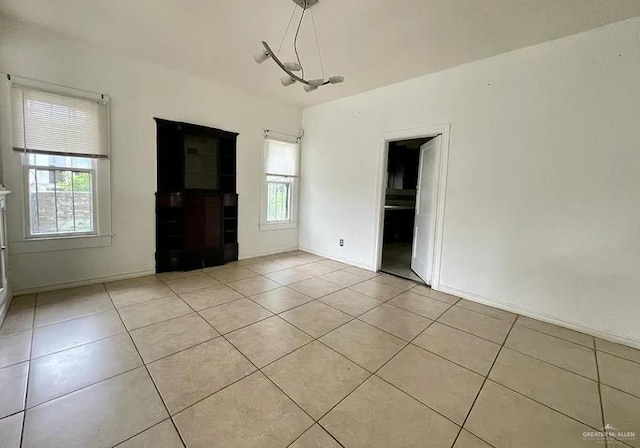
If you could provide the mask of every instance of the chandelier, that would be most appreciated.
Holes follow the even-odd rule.
[[[286,76],[280,79],[284,87],[292,85],[296,82],[302,84],[306,92],[310,92],[315,90],[321,86],[340,83],[344,81],[343,76],[333,76],[325,78],[319,44],[312,9],[311,15],[317,50],[322,74],[322,78],[314,79],[305,79],[304,70],[298,52],[297,44],[298,36],[306,11],[318,2],[318,0],[293,0],[302,10],[293,41],[293,46],[296,56],[297,62],[282,62],[278,56],[281,50],[295,14],[297,7],[295,6],[279,47],[278,52],[273,52],[267,42],[261,41],[264,49],[254,55],[254,59],[259,65],[270,58],[285,72]]]

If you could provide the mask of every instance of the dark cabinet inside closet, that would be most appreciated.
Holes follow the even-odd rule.
[[[188,270],[224,264],[238,259],[237,231],[238,227],[238,196],[236,192],[236,133],[192,124],[170,121],[156,118],[157,130],[157,181],[156,204],[156,272]]]

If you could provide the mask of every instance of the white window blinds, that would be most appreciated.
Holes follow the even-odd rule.
[[[299,145],[296,143],[291,143],[270,139],[266,139],[265,168],[265,174],[272,176],[278,176],[297,177],[299,172]]]
[[[32,153],[98,158],[105,158],[109,157],[108,126],[108,101],[88,99],[62,95],[15,85],[12,90],[13,145],[15,150]]]

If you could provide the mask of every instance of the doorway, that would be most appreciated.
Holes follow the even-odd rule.
[[[420,154],[420,147],[435,137],[421,138],[389,142],[387,157],[386,187],[385,193],[383,239],[381,271],[420,282],[424,281],[411,269],[412,254],[416,213],[416,201],[418,185]]]
[[[426,284],[435,289],[439,287],[440,270],[444,221],[444,210],[450,124],[384,133],[380,179],[380,198],[379,221],[376,231],[378,239],[376,266],[378,270]]]

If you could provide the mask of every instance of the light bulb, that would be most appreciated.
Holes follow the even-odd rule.
[[[306,92],[310,92],[315,90],[319,87],[316,86],[310,85],[304,85],[304,89]]]
[[[286,77],[281,78],[281,84],[286,87],[287,86],[289,86],[295,83],[297,81],[293,78],[288,76]]]
[[[295,62],[285,62],[283,65],[287,70],[295,72],[295,71],[299,71],[301,70],[301,66],[299,63]]]
[[[270,54],[265,50],[263,50],[253,55],[255,61],[259,64],[260,64],[266,61],[270,56]]]
[[[332,84],[342,83],[344,81],[344,77],[342,76],[333,76],[329,78],[329,82]]]

